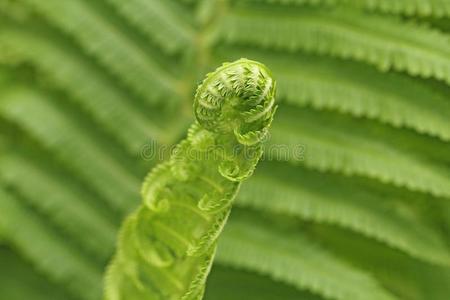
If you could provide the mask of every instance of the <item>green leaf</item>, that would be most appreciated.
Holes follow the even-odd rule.
[[[133,0],[125,2],[118,0],[107,0],[132,24],[133,24],[146,35],[149,39],[154,41],[165,51],[171,54],[177,52],[181,52],[187,48],[193,46],[194,31],[191,25],[183,21],[180,15],[169,1],[164,2],[155,0]]]
[[[394,0],[396,1],[388,0],[247,0],[243,2],[248,2],[248,5],[259,3],[275,4],[290,7],[294,5],[321,5],[326,6],[349,5],[368,10],[369,11],[409,15],[441,17],[450,15],[450,5],[447,1],[435,0]]]
[[[39,33],[35,33],[9,25],[2,25],[0,32],[0,44],[5,53],[14,53],[16,59],[32,63],[47,79],[49,83],[71,95],[78,105],[88,111],[98,124],[122,143],[127,150],[134,154],[142,145],[149,135],[158,141],[163,141],[161,129],[151,121],[156,117],[149,118],[128,100],[130,96],[116,87],[113,81],[109,81],[105,75],[78,55],[74,54],[71,49],[60,43],[47,43],[50,36]]]
[[[448,115],[450,115],[450,104],[444,93],[440,93],[422,82],[396,73],[382,73],[361,64],[324,57],[308,55],[301,55],[275,54],[269,51],[255,51],[254,49],[225,47],[217,52],[221,59],[235,59],[243,55],[266,62],[270,66],[279,80],[279,89],[278,95],[281,101],[285,101],[290,104],[303,107],[307,106],[319,110],[330,110],[376,120],[397,127],[405,127],[413,129],[420,133],[426,133],[440,138],[446,141],[450,140],[450,125],[448,121]]]
[[[166,101],[178,101],[173,92],[172,86],[176,86],[175,80],[161,68],[141,49],[128,38],[125,34],[113,26],[96,13],[85,1],[65,1],[51,0],[47,1],[23,0],[46,18],[49,22],[74,38],[79,44],[85,53],[94,57],[99,64],[115,76],[135,93],[150,103],[160,102],[163,97]],[[66,11],[71,13],[61,15],[60,11]],[[106,50],[110,55],[102,55]]]
[[[0,114],[12,122],[16,123],[58,157],[64,163],[84,177],[110,204],[117,212],[125,211],[134,206],[133,198],[136,198],[139,187],[139,181],[133,174],[129,174],[120,164],[103,154],[107,149],[99,147],[96,143],[94,138],[85,133],[70,117],[62,113],[48,102],[44,96],[27,89],[18,88],[3,95],[0,110]]]
[[[8,270],[8,273],[4,272],[0,272],[0,298],[4,299],[15,300],[31,299],[40,300],[56,300],[67,299],[74,300],[59,287],[47,281],[39,274],[33,270],[31,266],[21,259],[12,249],[5,248],[1,247],[0,250],[0,264],[4,270]]]
[[[318,112],[308,109],[296,109],[285,105],[284,109],[280,109],[280,116],[274,126],[270,149],[268,155],[269,159],[282,160],[287,160],[295,164],[303,164],[316,170],[338,172],[348,176],[358,175],[376,179],[384,183],[389,183],[416,191],[426,192],[436,196],[450,197],[450,189],[449,172],[446,166],[449,161],[448,152],[449,146],[445,143],[406,131],[396,130],[364,119],[350,118],[332,113]]]
[[[447,35],[425,26],[400,21],[396,19],[366,14],[358,14],[349,9],[341,9],[329,11],[311,11],[307,10],[299,12],[277,13],[261,9],[254,12],[250,10],[243,10],[234,12],[225,18],[216,38],[217,42],[223,41],[229,44],[241,44],[294,53],[300,50],[366,62],[375,66],[384,71],[393,70],[404,71],[413,76],[430,77],[450,83],[450,48]]]
[[[280,213],[316,222],[329,224],[350,229],[399,249],[415,257],[434,263],[450,266],[450,254],[443,237],[437,229],[429,224],[423,214],[415,208],[415,202],[421,195],[399,191],[395,191],[379,185],[375,188],[361,180],[349,179],[334,175],[326,174],[308,170],[298,167],[291,167],[278,163],[264,163],[253,178],[242,189],[238,198],[238,204],[247,207],[256,208],[269,213]],[[427,199],[423,201],[434,201],[443,199]]]
[[[322,298],[306,292],[302,292],[285,284],[273,282],[269,277],[259,275],[255,273],[224,267],[219,264],[215,264],[211,273],[208,279],[207,287],[205,297],[206,300],[227,300],[231,299],[238,300],[271,300],[275,299],[292,300],[318,300]]]
[[[449,293],[448,258],[450,221],[449,126],[449,0],[134,0],[127,1],[109,0],[0,0],[0,189],[0,244],[14,252],[43,279],[35,290],[33,275],[13,271],[16,262],[0,267],[0,299],[52,298],[49,288],[62,293],[59,299],[100,300],[104,263],[115,249],[112,237],[120,220],[139,199],[137,187],[148,168],[170,156],[173,145],[183,139],[192,118],[192,98],[199,80],[219,63],[246,56],[270,67],[277,82],[280,111],[271,130],[271,142],[263,158],[272,161],[263,164],[244,188],[235,210],[238,234],[223,235],[227,253],[233,254],[226,263],[216,262],[218,278],[207,282],[207,297],[215,299],[290,299],[370,299],[447,300]],[[234,135],[246,145],[268,134],[244,124]],[[183,212],[166,222],[186,233],[198,216]],[[155,231],[166,243],[178,244],[182,239],[164,226]],[[229,128],[234,122],[210,122],[200,109],[206,125]],[[228,201],[202,201],[202,208],[213,209]],[[230,163],[220,169],[229,177],[236,171]],[[163,273],[152,272],[159,284],[167,284]],[[201,286],[193,297],[201,297],[204,284],[196,280],[194,286]],[[186,189],[212,187],[204,181]],[[184,177],[183,167],[168,173]],[[151,207],[164,211],[167,201]],[[194,139],[201,146],[207,135]],[[260,107],[251,113],[257,115],[268,107]],[[242,263],[246,248],[252,253]],[[210,234],[201,245],[209,245]],[[244,163],[244,170],[254,170]]]
[[[390,289],[402,299],[409,299],[413,300],[424,299],[431,299],[442,300],[447,299],[450,292],[450,268],[446,267],[435,266],[415,260],[396,251],[385,247],[376,242],[334,227],[324,226],[316,226],[309,229],[310,233],[326,247],[350,263],[364,269],[369,270],[382,284]]]
[[[249,270],[268,275],[275,279],[289,284],[301,289],[307,289],[328,299],[353,299],[357,300],[368,299],[398,299],[381,287],[375,279],[367,273],[344,262],[312,242],[300,233],[290,233],[276,229],[272,226],[247,218],[242,220],[236,219],[231,220],[225,231],[218,248],[217,259],[219,263]]]
[[[31,262],[38,271],[46,274],[51,281],[61,285],[79,299],[92,300],[99,299],[101,294],[101,289],[98,283],[101,282],[101,270],[83,257],[65,241],[61,237],[53,233],[51,227],[45,224],[44,220],[36,215],[30,210],[24,207],[20,200],[0,187],[0,210],[7,213],[2,215],[0,219],[0,227],[5,234],[7,239],[21,255]]]
[[[61,227],[67,234],[74,241],[79,245],[97,258],[103,261],[111,254],[111,248],[115,243],[115,225],[99,211],[98,207],[92,206],[92,202],[96,200],[91,195],[87,195],[68,183],[56,177],[61,174],[49,174],[43,170],[31,160],[13,153],[3,153],[0,162],[0,177],[3,183],[14,188],[19,194],[23,195],[24,199],[28,204],[51,220],[56,225]],[[88,232],[89,232],[97,238],[92,239]]]

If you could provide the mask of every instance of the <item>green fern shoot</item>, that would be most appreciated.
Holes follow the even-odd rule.
[[[203,298],[206,279],[211,267],[216,249],[217,239],[227,221],[234,200],[242,181],[251,176],[263,152],[263,144],[276,109],[275,100],[275,83],[269,70],[260,63],[245,59],[241,59],[232,63],[226,63],[208,76],[198,88],[194,103],[196,121],[188,131],[188,137],[177,145],[170,159],[154,168],[145,181],[142,190],[142,205],[122,224],[117,251],[106,275],[105,296],[106,300],[141,300],[146,299],[197,300]]]

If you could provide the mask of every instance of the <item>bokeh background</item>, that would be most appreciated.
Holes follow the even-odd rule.
[[[0,299],[92,300],[101,299],[103,271],[115,248],[115,236],[122,219],[140,202],[139,187],[146,173],[168,155],[157,155],[183,138],[192,119],[192,102],[197,82],[223,62],[245,57],[263,62],[272,70],[278,84],[278,110],[269,143],[286,153],[268,152],[253,177],[244,184],[227,228],[220,239],[218,255],[208,282],[206,300],[336,299],[341,300],[449,300],[450,291],[450,0],[75,0],[0,0]]]

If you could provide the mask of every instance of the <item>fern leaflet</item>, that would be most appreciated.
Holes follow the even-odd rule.
[[[301,289],[307,289],[328,299],[345,300],[349,299],[362,300],[393,300],[397,298],[385,291],[374,278],[362,271],[349,265],[322,249],[298,232],[288,232],[275,229],[273,225],[263,225],[262,220],[246,216],[246,220],[239,218],[231,219],[218,246],[217,261],[222,264],[242,268],[271,276],[276,280],[284,282]]]
[[[413,76],[432,77],[450,84],[450,50],[448,44],[448,37],[439,31],[420,25],[401,22],[395,19],[373,15],[358,15],[349,10],[341,10],[337,9],[330,12],[292,12],[281,14],[263,10],[254,12],[238,10],[227,16],[216,38],[230,44],[239,44],[257,46],[264,48],[281,50],[295,53],[301,50],[314,53],[326,54],[343,58],[348,58],[369,63],[384,71],[393,70],[404,71]]]

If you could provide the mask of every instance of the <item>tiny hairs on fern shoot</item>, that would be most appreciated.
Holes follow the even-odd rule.
[[[126,219],[121,228],[116,254],[109,266],[105,280],[105,300],[140,300],[144,299],[197,300],[203,298],[206,280],[212,264],[218,238],[229,216],[233,202],[241,182],[251,176],[263,152],[262,148],[276,109],[275,100],[276,85],[269,70],[260,63],[246,59],[242,59],[224,64],[206,78],[198,87],[194,102],[195,123],[189,128],[187,137],[176,146],[170,159],[154,168],[147,177],[142,187],[142,205]]]

